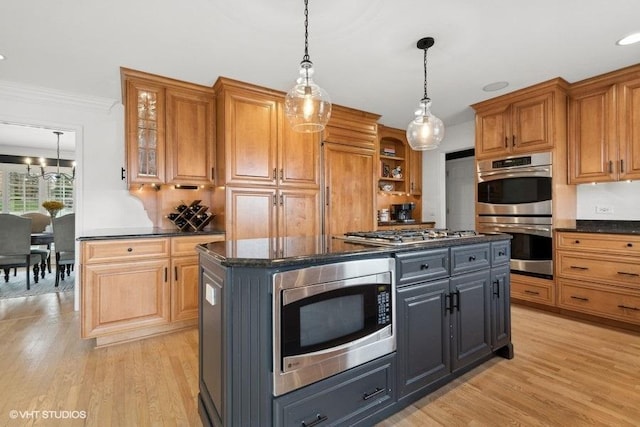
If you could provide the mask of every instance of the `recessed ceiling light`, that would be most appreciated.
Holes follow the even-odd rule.
[[[2,54],[0,54],[0,61],[6,59],[6,57]]]
[[[484,91],[490,92],[492,91],[496,91],[504,88],[508,86],[509,84],[508,82],[504,81],[498,81],[500,82],[496,82],[485,85],[482,89]]]
[[[640,42],[640,32],[638,32],[629,35],[617,41],[616,44],[621,46],[633,44],[639,42]]]

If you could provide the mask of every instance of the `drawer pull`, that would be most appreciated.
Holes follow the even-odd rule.
[[[633,244],[631,243],[627,243],[626,246],[631,248],[632,246],[633,248]]]
[[[576,296],[572,295],[571,298],[572,299],[583,301],[589,301],[589,299],[585,297]]]
[[[617,274],[627,276],[635,277],[640,276],[640,274],[636,273],[623,272],[619,271],[618,270]]]
[[[580,242],[580,241],[576,239],[574,242],[575,244],[579,244]]]
[[[476,260],[476,256],[472,255],[470,255],[468,260],[470,261],[468,262],[472,262]]]
[[[421,270],[425,270],[429,268],[429,264],[422,264],[420,267]]]
[[[374,391],[370,393],[364,393],[363,396],[363,400],[368,400],[374,397],[383,393],[384,393],[385,389],[376,387],[375,391]]]
[[[304,427],[312,427],[317,425],[327,420],[329,418],[325,415],[317,414],[315,419],[312,421],[308,423],[304,421],[302,421],[301,426]]]
[[[133,248],[129,247],[127,248],[127,252],[132,252],[133,250]]]
[[[627,309],[635,311],[640,311],[640,308],[635,307],[627,306],[621,304],[617,306],[622,309]]]
[[[585,271],[589,269],[587,267],[575,266],[570,266],[571,269],[580,270]]]
[[[498,256],[504,256],[506,255],[506,251],[501,250],[499,251],[498,252]]]
[[[526,290],[524,291],[526,294],[539,295],[540,295],[540,292],[539,291]]]

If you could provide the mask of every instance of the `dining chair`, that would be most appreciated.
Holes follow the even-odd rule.
[[[25,267],[26,273],[26,289],[30,290],[30,267],[33,266],[34,282],[38,284],[39,269],[39,265],[41,261],[41,254],[31,252],[31,219],[9,214],[0,214],[0,268],[3,269],[5,282],[9,282],[9,273],[11,268]]]
[[[41,233],[45,232],[46,228],[51,222],[51,216],[36,212],[28,212],[20,216],[31,219],[31,233]],[[51,266],[50,245],[47,245],[45,250],[42,246],[32,246],[32,252],[39,253],[41,256],[41,277],[45,278],[45,272],[51,273]]]
[[[54,238],[54,245],[56,265],[56,274],[55,287],[58,287],[60,279],[64,280],[65,275],[69,275],[75,261],[75,214],[68,214],[60,217],[54,217],[52,221]]]

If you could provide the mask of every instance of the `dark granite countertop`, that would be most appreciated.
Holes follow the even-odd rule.
[[[555,228],[556,231],[582,232],[587,233],[597,233],[620,234],[640,234],[640,221],[620,220],[576,220],[576,228]]]
[[[296,237],[283,237],[284,254],[275,254],[276,240],[267,238],[259,239],[232,240],[203,244],[196,246],[198,252],[208,255],[221,262],[222,265],[240,267],[274,267],[323,262],[340,261],[355,257],[375,255],[384,256],[390,256],[394,253],[472,244],[511,239],[509,234],[496,233],[456,239],[440,239],[402,246],[372,246],[348,242],[340,238],[335,237],[328,239],[324,236]]]
[[[181,236],[210,235],[215,235],[224,234],[224,231],[207,230],[201,231],[189,232],[181,231],[177,229],[165,229],[152,227],[148,228],[117,228],[86,230],[81,237],[76,238],[80,241],[91,240],[107,240],[120,239],[143,238],[176,237]]]
[[[378,226],[431,226],[431,227],[435,225],[435,221],[420,221],[408,222],[402,221],[393,220],[389,221],[383,221],[385,222],[378,221]],[[424,228],[428,228],[430,227],[426,227]]]

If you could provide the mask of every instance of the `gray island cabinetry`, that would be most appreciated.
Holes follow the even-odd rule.
[[[399,247],[367,246],[321,236],[289,238],[290,253],[274,255],[268,238],[209,243],[197,246],[200,258],[199,411],[204,426],[241,426],[252,425],[301,426],[372,425],[494,356],[513,357],[510,329],[509,274],[510,243],[508,235],[497,234],[427,242]],[[332,342],[332,349],[319,349],[305,324],[308,320],[326,326],[320,337],[341,329],[345,336],[352,330],[376,329],[362,338],[351,336],[349,343]],[[338,355],[315,372],[306,370],[305,365],[334,352]],[[358,314],[358,305],[373,306],[373,324]],[[305,287],[303,295],[288,288],[298,286],[302,280],[322,285]],[[313,359],[299,359],[295,352],[305,347]],[[357,341],[362,349],[353,349],[343,358],[338,354]],[[287,371],[291,381],[288,388],[282,388],[282,372]],[[322,298],[332,292],[341,296],[325,304]],[[314,305],[323,309],[315,314],[305,312]]]

